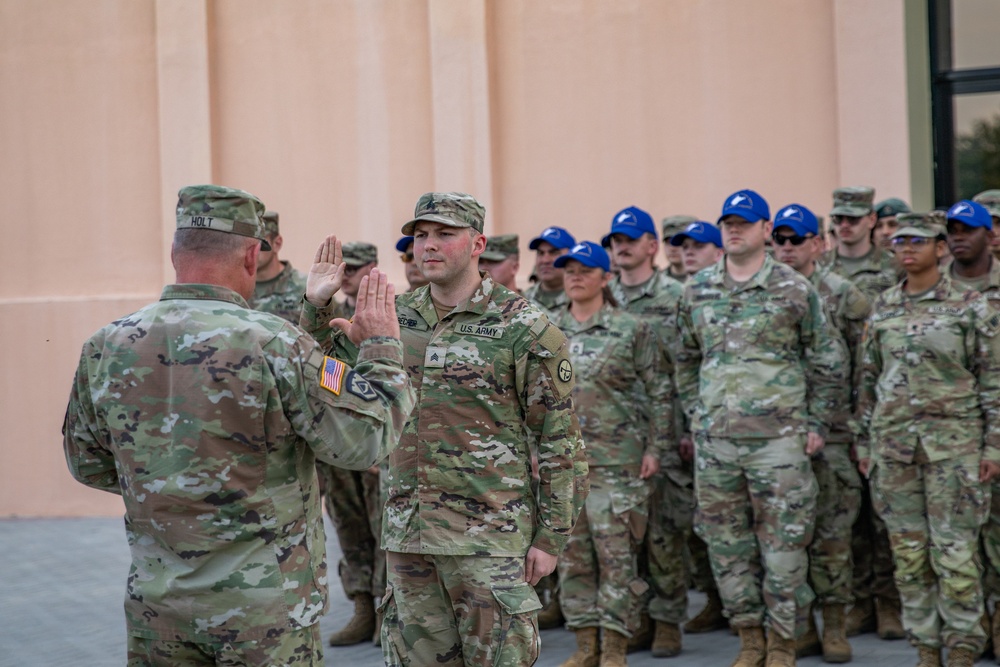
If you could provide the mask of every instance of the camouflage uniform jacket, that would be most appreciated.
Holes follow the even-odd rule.
[[[550,292],[542,290],[540,283],[536,283],[523,290],[523,296],[530,301],[544,310],[546,314],[551,315],[566,308],[570,302],[563,289],[556,292]]]
[[[586,322],[578,322],[567,308],[552,321],[568,336],[570,356],[577,376],[573,397],[587,451],[589,466],[639,465],[644,454],[653,454],[658,460],[661,450],[675,446],[674,424],[670,414],[662,409],[639,410],[640,401],[653,406],[671,405],[674,399],[672,377],[660,371],[661,349],[659,340],[648,323],[607,304]],[[638,397],[635,389],[637,382],[643,389]]]
[[[985,288],[978,290],[985,296],[992,307],[997,310],[1000,310],[1000,262],[995,257],[991,259],[990,269],[987,278]],[[954,270],[954,262],[950,259],[946,264],[942,265],[941,271],[950,277],[956,288],[974,289],[968,284],[960,277],[955,275]]]
[[[839,334],[846,346],[848,367],[846,375],[850,380],[850,384],[844,386],[831,423],[828,443],[850,443],[854,441],[856,430],[854,420],[856,405],[857,388],[860,384],[861,348],[865,323],[871,311],[871,304],[865,295],[851,282],[827,268],[817,266],[808,279],[817,290],[823,302],[828,321]]]
[[[316,459],[360,470],[385,456],[397,440],[415,397],[403,371],[400,341],[375,337],[364,343],[355,371],[325,358],[317,344],[301,329],[275,316],[248,309],[244,299],[229,289],[212,285],[184,284],[164,287],[161,300],[102,328],[84,344],[63,427],[65,452],[70,472],[83,484],[123,496],[126,531],[132,555],[125,606],[130,634],[142,637],[201,642],[258,640],[276,628],[303,628],[315,624],[327,609],[325,542],[315,468]],[[329,384],[340,394],[320,386],[322,368],[339,373]]]
[[[676,365],[677,389],[694,431],[718,437],[772,439],[809,431],[826,436],[846,381],[846,355],[843,344],[827,321],[819,294],[801,274],[767,255],[761,268],[750,280],[732,289],[726,285],[726,258],[692,276],[685,285],[679,313],[680,345]]]
[[[254,292],[249,302],[251,308],[276,315],[294,324],[298,323],[303,297],[306,287],[306,276],[293,268],[289,262],[282,260],[283,270],[274,278],[267,281],[257,281]]]
[[[859,417],[863,435],[869,433],[875,449],[866,439],[859,442],[858,457],[912,462],[918,444],[932,463],[982,450],[989,460],[1000,461],[1000,313],[992,311],[982,295],[957,285],[945,274],[934,288],[911,299],[899,284],[880,296],[869,319],[863,349],[863,372],[859,400]]]
[[[382,547],[395,552],[460,555],[524,556],[531,545],[551,554],[561,553],[585,499],[587,468],[572,399],[572,370],[566,338],[536,306],[484,276],[474,295],[439,321],[427,285],[396,297],[404,351],[404,365],[417,392],[417,406],[405,427],[400,444],[389,457],[388,497],[383,516]],[[354,350],[344,335],[325,328],[328,314],[305,301],[302,321],[308,331],[349,360]],[[529,439],[537,442],[540,475],[538,507],[531,491]]]
[[[880,248],[873,246],[870,252],[865,256],[856,260],[847,260],[838,254],[836,247],[828,253],[825,264],[828,269],[854,283],[872,303],[884,291],[899,282],[902,277],[895,264],[892,254]]]

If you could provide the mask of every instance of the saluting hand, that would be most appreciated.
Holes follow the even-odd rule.
[[[321,244],[316,253],[313,264],[307,276],[306,299],[315,306],[323,307],[329,304],[332,297],[341,287],[344,275],[345,267],[342,258],[342,249],[340,241],[333,235],[329,235]]]
[[[368,338],[375,336],[400,337],[400,329],[396,313],[394,287],[388,280],[388,276],[377,268],[373,268],[370,273],[361,279],[358,293],[355,313],[352,320],[337,318],[330,322],[330,326],[341,329],[355,345],[359,345]]]

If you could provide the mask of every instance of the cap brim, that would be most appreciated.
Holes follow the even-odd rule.
[[[479,257],[483,260],[495,262],[499,262],[504,260],[509,256],[500,253],[496,253],[482,252]]]
[[[872,212],[872,209],[863,207],[844,205],[833,207],[830,213],[831,216],[838,215],[853,217],[862,217]]]
[[[907,236],[913,237],[936,238],[938,234],[930,230],[916,228],[914,227],[906,227],[896,230],[890,237],[890,239]]]
[[[562,268],[570,261],[576,261],[587,267],[594,268],[599,268],[607,272],[610,269],[601,265],[591,258],[586,258],[569,254],[558,257],[553,263],[553,266],[557,268]]]
[[[682,245],[685,238],[690,238],[697,241],[698,239],[684,232],[679,232],[669,238],[668,242],[671,246],[678,247]]]
[[[736,210],[723,210],[722,214],[717,221],[717,225],[722,223],[725,218],[732,215],[739,217],[752,224],[760,221],[764,219],[763,216],[741,209]]]
[[[410,220],[402,226],[401,233],[407,236],[412,236],[417,222],[424,221],[439,223],[450,227],[459,228],[472,228],[470,224],[462,222],[458,222],[451,218],[444,216],[432,214],[425,214]]]

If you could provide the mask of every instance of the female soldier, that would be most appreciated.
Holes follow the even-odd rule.
[[[1000,315],[990,313],[981,294],[957,286],[937,268],[944,251],[944,229],[928,214],[910,213],[899,216],[899,228],[890,238],[906,278],[880,296],[870,318],[863,348],[863,364],[859,403],[862,439],[870,432],[871,446],[863,439],[858,446],[859,469],[871,478],[873,503],[888,527],[895,566],[895,579],[902,599],[904,627],[919,651],[919,667],[941,666],[940,646],[949,646],[948,666],[972,665],[986,640],[980,621],[984,608],[977,548],[979,532],[989,507],[989,480],[1000,471],[1000,338]]]
[[[603,247],[591,242],[582,242],[554,261],[556,267],[564,269],[564,288],[571,305],[553,316],[553,321],[569,338],[570,356],[577,372],[573,396],[590,467],[590,494],[559,563],[560,599],[568,627],[576,632],[578,648],[563,667],[597,667],[600,654],[600,665],[626,665],[627,638],[638,628],[641,599],[648,586],[636,572],[637,548],[645,534],[648,503],[653,486],[651,477],[659,470],[660,451],[673,444],[671,410],[673,389],[669,374],[659,372],[662,350],[650,325],[618,308],[608,288],[610,261]],[[639,400],[651,403],[653,410],[639,410]],[[604,631],[600,651],[597,646],[599,628]]]

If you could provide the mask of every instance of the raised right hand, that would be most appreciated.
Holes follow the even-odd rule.
[[[370,273],[362,278],[358,293],[355,313],[351,320],[339,318],[330,321],[330,326],[341,329],[355,345],[360,345],[362,341],[374,336],[400,337],[400,330],[396,312],[394,286],[388,281],[388,276],[377,268],[373,268]]]
[[[306,299],[315,306],[320,307],[327,306],[335,293],[340,289],[343,280],[345,268],[342,258],[342,251],[341,244],[334,235],[329,235],[321,244],[317,250],[313,264],[307,276]]]

